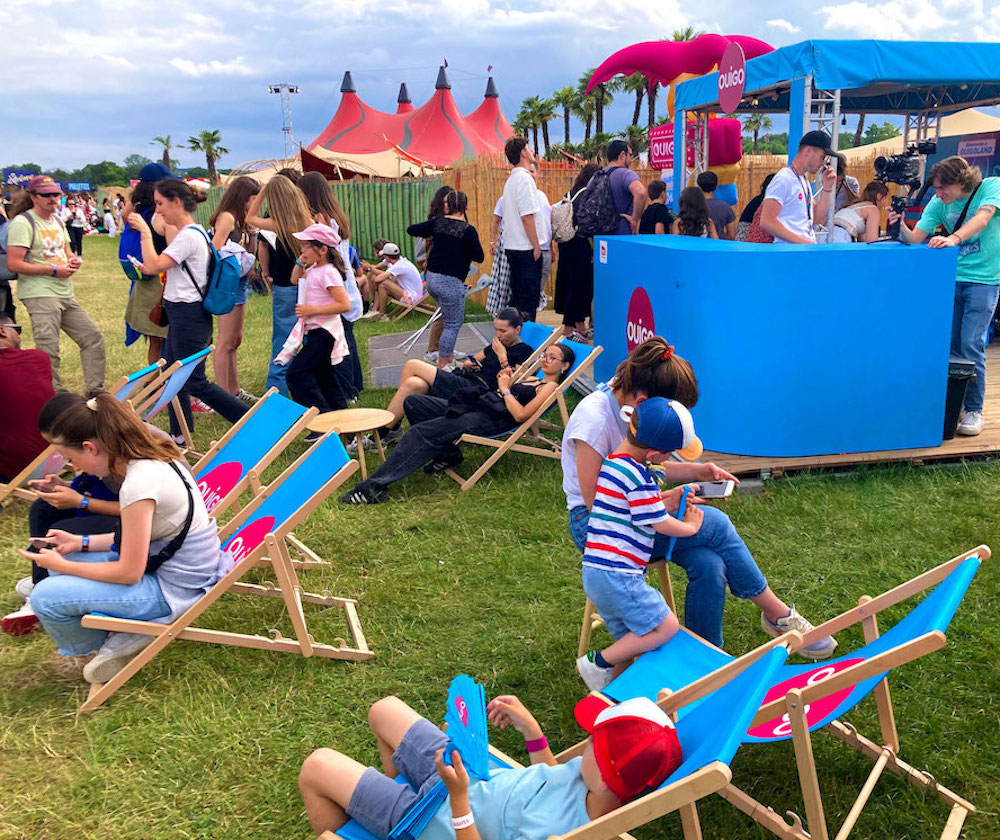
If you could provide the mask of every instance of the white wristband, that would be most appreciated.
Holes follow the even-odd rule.
[[[453,817],[452,820],[453,829],[457,831],[461,829],[467,828],[473,825],[475,821],[472,812],[460,817]]]

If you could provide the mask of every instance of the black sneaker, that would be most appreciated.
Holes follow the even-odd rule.
[[[343,503],[355,505],[364,504],[380,504],[388,501],[389,497],[387,491],[381,488],[366,489],[359,485],[352,490],[342,495],[339,500]]]
[[[429,463],[423,468],[425,473],[431,475],[444,473],[447,469],[452,469],[460,465],[464,460],[464,456],[460,454],[436,458]]]
[[[393,429],[380,430],[379,436],[383,446],[388,446],[396,444],[401,439],[405,433],[400,423]],[[373,449],[374,447],[374,440],[373,442]]]
[[[323,433],[314,431],[311,431],[306,434],[305,439],[304,438],[305,443],[310,444],[314,443],[320,439],[323,435]]]

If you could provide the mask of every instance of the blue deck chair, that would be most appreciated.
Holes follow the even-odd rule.
[[[677,720],[677,732],[682,748],[682,763],[656,790],[582,826],[561,836],[561,840],[607,840],[612,837],[629,838],[627,832],[670,813],[679,812],[685,840],[694,840],[701,837],[696,807],[699,800],[725,789],[731,779],[730,763],[742,742],[742,738],[765,694],[788,655],[786,641],[778,640],[764,654],[746,664],[741,672],[731,673],[727,682],[706,691],[712,691],[690,713]],[[344,826],[319,836],[321,840],[378,840],[352,818]],[[518,767],[522,766],[508,757],[496,753],[491,749],[491,767]],[[556,757],[562,763],[582,751],[575,749]],[[672,698],[668,696],[659,701],[664,708]]]
[[[809,733],[822,727],[877,763],[837,836],[839,840],[848,837],[879,776],[885,769],[901,776],[917,787],[932,791],[952,808],[947,836],[957,837],[966,816],[976,809],[971,803],[898,758],[899,740],[886,676],[891,669],[944,647],[947,628],[981,563],[991,555],[988,546],[979,546],[875,598],[862,597],[858,606],[815,628],[803,637],[803,646],[861,623],[867,643],[856,651],[819,663],[783,666],[777,673],[763,704],[742,739],[751,744],[793,739],[808,824],[807,834],[799,817],[792,815],[791,826],[774,812],[731,784],[723,797],[780,837],[827,840],[829,835],[821,799]],[[675,690],[682,701],[691,688],[722,679],[737,661],[683,628],[668,644],[643,655],[602,691],[617,702],[636,695],[656,698],[662,687]],[[883,744],[873,742],[839,719],[870,694],[875,696]],[[931,592],[888,631],[880,635],[876,614],[934,586]],[[681,710],[681,716],[697,707],[694,703]]]
[[[170,643],[177,639],[264,649],[337,659],[366,660],[375,656],[368,646],[358,617],[356,600],[336,597],[327,592],[315,594],[302,591],[284,538],[358,469],[358,462],[350,459],[337,434],[326,434],[312,446],[219,531],[223,550],[218,582],[200,600],[169,624],[137,621],[92,614],[83,617],[83,627],[152,635],[156,639],[107,684],[93,686],[80,711],[93,711]],[[215,602],[229,591],[282,599],[285,605],[296,637],[291,639],[272,629],[273,638],[193,627],[193,623]],[[335,645],[317,643],[309,633],[303,609],[304,602],[342,608],[353,644],[337,639]],[[240,581],[251,567],[272,568],[279,583],[251,584]]]
[[[214,350],[214,345],[173,363],[131,399],[137,413],[146,421],[172,403],[185,443],[186,450],[193,453],[193,440],[180,406],[178,395],[198,365],[203,364]]]
[[[40,479],[49,474],[59,474],[66,466],[66,462],[51,444],[47,447],[7,484],[0,483],[0,505],[9,497],[22,498],[29,501],[33,501],[38,498],[36,492],[24,486],[30,480]],[[144,389],[146,385],[158,376],[164,364],[163,359],[133,373],[121,377],[109,391],[117,400],[124,401],[130,399]]]
[[[493,437],[464,434],[459,442],[486,446],[496,449],[469,478],[465,479],[452,469],[446,470],[446,474],[460,484],[462,491],[468,491],[509,450],[558,460],[561,456],[561,442],[542,436],[541,429],[544,415],[554,406],[558,404],[564,423],[568,422],[568,412],[564,402],[564,394],[601,353],[603,348],[599,346],[594,347],[558,337],[558,330],[550,332],[543,327],[546,336],[541,345],[524,364],[519,367],[515,378],[518,382],[538,370],[542,353],[548,347],[557,342],[573,348],[575,360],[566,377],[532,415],[516,427]],[[534,322],[526,322],[522,327],[522,337],[526,326]]]

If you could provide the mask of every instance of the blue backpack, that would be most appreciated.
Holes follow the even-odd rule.
[[[202,299],[202,304],[206,311],[213,315],[223,315],[232,311],[236,304],[242,275],[242,271],[238,258],[234,255],[223,257],[214,246],[206,233],[200,228],[195,227],[205,238],[209,251],[207,282],[204,288],[197,282],[186,262],[181,265],[195,286]]]

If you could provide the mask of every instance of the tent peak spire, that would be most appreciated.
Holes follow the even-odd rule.
[[[341,93],[357,93],[350,71],[348,69],[344,74],[340,89]]]
[[[411,101],[407,86],[405,82],[400,84],[399,91],[397,99],[397,103],[410,103]]]
[[[444,66],[440,66],[439,69],[435,86],[435,90],[451,89],[451,85]]]
[[[486,98],[499,98],[499,94],[493,78],[491,75],[488,79],[486,90],[484,96]]]

